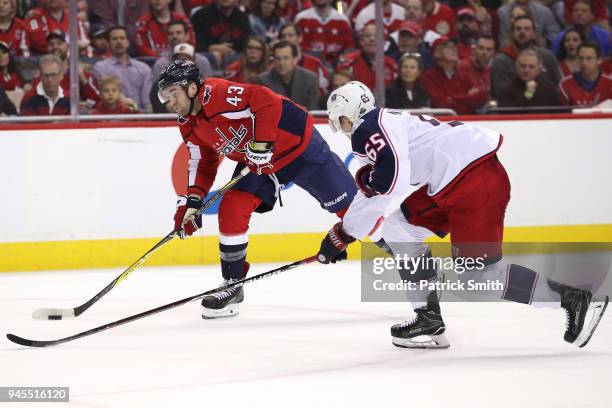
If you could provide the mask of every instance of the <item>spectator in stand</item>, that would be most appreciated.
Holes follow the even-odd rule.
[[[356,81],[360,81],[372,90],[376,89],[375,70],[376,42],[375,38],[376,32],[376,28],[375,24],[367,24],[360,34],[359,39],[361,50],[354,51],[347,54],[342,55],[338,64],[338,69],[346,69],[351,71]],[[384,55],[384,72],[385,86],[391,84],[394,79],[397,72],[397,63],[391,57]]]
[[[298,50],[299,66],[312,72],[317,75],[320,95],[324,95],[328,92],[329,84],[329,71],[323,62],[317,57],[302,52],[300,46],[303,39],[299,26],[294,23],[286,23],[281,29],[279,33],[279,38],[296,46]]]
[[[14,55],[19,56],[29,57],[30,53],[30,48],[29,37],[26,31],[26,26],[24,21],[15,17],[15,6],[13,0],[0,0],[0,42],[4,42],[13,53]]]
[[[499,41],[502,47],[506,46],[509,42],[512,22],[511,16],[511,12],[515,4],[525,6],[530,10],[535,26],[534,28],[536,33],[544,38],[548,44],[551,44],[559,32],[560,27],[550,9],[537,1],[527,0],[516,0],[503,6],[498,9],[498,15],[500,23],[500,36]]]
[[[135,101],[141,110],[150,111],[149,96],[152,84],[151,71],[148,65],[144,63],[131,58],[128,54],[129,42],[126,29],[120,26],[115,26],[109,29],[109,45],[112,56],[109,58],[98,62],[94,64],[93,75],[97,80],[104,76],[114,76],[120,79],[122,93],[129,98]]]
[[[458,10],[465,7],[471,9],[474,13],[478,26],[478,34],[483,35],[490,35],[498,39],[499,31],[499,21],[497,15],[497,6],[490,8],[490,4],[481,4],[488,2],[479,0],[458,0],[460,1],[455,1],[450,4],[454,9]]]
[[[442,37],[434,42],[433,46],[434,58],[436,62],[436,66],[425,71],[421,78],[421,83],[431,97],[431,106],[434,108],[449,108],[454,110],[459,114],[471,114],[486,103],[487,99],[487,94],[479,89],[478,85],[461,72],[457,70],[458,59],[456,45],[449,37]]]
[[[48,54],[55,54],[62,62],[62,68],[64,75],[59,85],[63,88],[65,94],[70,94],[70,76],[68,54],[68,45],[64,32],[56,30],[50,33],[47,37],[47,50]],[[81,101],[85,102],[87,106],[94,106],[99,98],[99,91],[95,80],[91,74],[82,63],[79,63],[79,91]]]
[[[187,25],[188,37],[187,43],[195,44],[195,37],[189,19],[183,14],[170,11],[170,6],[171,0],[149,0],[150,7],[150,11],[139,18],[136,24],[137,28],[135,35],[135,45],[140,56],[157,57],[161,56],[163,52],[168,50],[169,45],[168,32],[169,23],[175,21],[182,21]]]
[[[226,68],[225,78],[234,82],[249,83],[258,83],[257,77],[268,70],[270,66],[270,60],[268,47],[264,40],[260,37],[252,36],[248,38],[246,50],[242,54],[239,60],[235,61]]]
[[[252,34],[260,37],[269,43],[278,39],[281,27],[285,24],[285,20],[281,17],[279,17],[280,1],[282,0],[251,0],[251,14],[249,14],[249,21]]]
[[[99,82],[100,90],[100,101],[92,111],[91,114],[96,115],[129,114],[139,113],[138,109],[134,102],[128,99],[123,96],[120,89],[121,85],[119,79],[112,76],[102,77]]]
[[[555,85],[549,81],[547,76],[542,74],[542,59],[540,53],[532,48],[522,49],[516,60],[516,73],[511,82],[506,84],[500,91],[497,100],[498,107],[527,107],[550,106],[560,106],[559,95]]]
[[[309,9],[301,11],[296,17],[295,21],[299,27],[302,33],[302,42],[301,47],[303,51],[313,53],[332,66],[335,65],[340,54],[354,48],[353,35],[351,26],[348,18],[337,11],[331,6],[332,0],[313,0],[313,7]]]
[[[26,94],[22,100],[20,112],[22,116],[64,115],[70,115],[70,102],[69,97],[60,86],[60,82],[63,75],[62,61],[55,55],[49,54],[40,58],[39,63],[39,67],[41,80],[36,87]]]
[[[405,12],[403,7],[395,3],[391,0],[383,0],[383,25],[385,29],[385,37],[388,37],[389,34],[397,30],[398,26],[404,21],[405,16]],[[366,25],[369,24],[375,23],[375,2],[372,2],[360,11],[356,18],[354,27],[356,32],[361,32]]]
[[[12,116],[17,115],[17,111],[15,106],[8,96],[4,89],[0,86],[0,117],[5,116]]]
[[[455,15],[452,9],[448,6],[435,0],[422,0],[423,8],[425,13],[425,17],[422,25],[424,30],[432,30],[443,36],[447,36],[452,37],[456,35],[455,25],[456,21]]]
[[[155,83],[163,69],[169,65],[174,58],[173,57],[177,45],[182,44],[189,43],[189,34],[190,24],[182,20],[176,20],[170,22],[167,27],[168,45],[168,49],[162,52],[161,56],[157,59],[152,68],[152,78]],[[211,65],[208,59],[204,56],[199,54],[194,54],[194,61],[204,78],[208,78],[213,74]]]
[[[564,78],[561,82],[559,86],[562,103],[566,105],[593,106],[612,98],[612,77],[602,73],[600,67],[602,61],[600,49],[596,43],[586,42],[579,46],[578,53],[580,64],[580,70],[572,75]]]
[[[191,18],[192,23],[195,28],[197,51],[202,52],[208,51],[214,56],[216,67],[222,68],[234,61],[239,57],[240,53],[244,51],[246,41],[250,34],[250,26],[247,14],[242,11],[238,8],[238,0],[215,0],[213,3],[206,7],[199,9]]]
[[[108,43],[107,30],[106,28],[100,28],[95,31],[91,36],[92,57],[99,58],[107,58],[111,56]]]
[[[392,85],[387,87],[385,92],[386,108],[404,109],[429,107],[431,104],[429,95],[420,83],[419,79],[423,71],[423,65],[419,54],[405,54],[400,58],[399,65],[399,75]]]
[[[477,88],[489,96],[491,83],[491,63],[495,54],[495,41],[492,36],[482,35],[477,38],[476,43],[472,57],[468,59],[460,61],[457,67],[458,72],[463,76],[470,78]]]
[[[421,55],[421,60],[425,69],[431,68],[434,64],[430,46],[423,40],[421,26],[414,21],[407,20],[401,24],[396,32],[392,33],[385,54],[397,61],[406,53],[417,53]],[[435,34],[438,39],[439,35]]]
[[[10,46],[4,42],[0,42],[0,88],[1,88],[7,91],[13,91],[18,89],[22,89],[26,92],[30,90],[32,86],[26,83],[21,73],[16,65],[13,57],[10,52]]]
[[[139,18],[144,15],[149,11],[149,3],[145,0],[94,0],[90,2],[91,8],[91,20],[96,22],[98,26],[95,31],[100,28],[108,28],[120,24],[127,28],[128,38],[133,40],[137,28],[136,24]],[[121,3],[124,3],[123,11],[120,7]],[[120,15],[122,15],[123,21],[120,20]]]
[[[570,27],[561,33],[560,45],[556,54],[561,72],[563,77],[571,75],[579,70],[580,64],[578,57],[578,47],[584,42],[582,35],[574,28]]]
[[[258,82],[262,85],[266,86],[275,92],[286,97],[310,110],[316,110],[319,105],[319,94],[317,88],[317,78],[313,73],[298,66],[298,51],[296,46],[285,41],[280,41],[274,45],[272,50],[274,59],[273,68],[269,71],[258,76]]]
[[[65,33],[69,33],[69,17],[67,7],[67,0],[45,0],[42,5],[29,11],[26,16],[26,29],[29,35],[31,44],[31,52],[35,54],[43,54],[47,52],[47,36],[54,31],[60,31]],[[87,50],[89,44],[89,40],[82,20],[78,20],[78,25],[77,30],[79,51]],[[67,41],[71,40],[67,37]]]
[[[516,19],[522,16],[527,16],[533,20],[533,16],[530,10],[526,4],[522,4],[514,3],[511,8],[510,15],[510,21],[512,25]],[[540,34],[536,32],[535,37],[535,45],[542,47],[547,48],[546,41]],[[508,42],[507,42],[501,46],[504,47],[508,46]],[[510,40],[507,37],[506,40]]]
[[[478,23],[474,11],[470,8],[465,7],[458,10],[457,13],[456,27],[458,36],[457,50],[459,59],[462,60],[471,58],[473,50],[479,30],[478,29]]]
[[[429,29],[424,29],[423,24],[425,17],[422,0],[406,0],[405,7],[405,17],[406,21],[416,22],[419,25],[421,40],[427,44],[429,48],[436,39],[440,38],[441,35],[434,31]],[[428,64],[425,55],[421,53],[425,68],[427,70]],[[401,57],[401,53],[397,58]]]
[[[609,10],[610,2],[608,1],[606,5],[606,0],[592,0],[592,8],[594,16],[594,22],[605,29],[610,29],[609,18]],[[568,22],[572,21],[573,17],[574,4],[576,3],[576,0],[563,0],[564,21]]]
[[[572,26],[587,40],[598,44],[602,54],[605,58],[610,55],[610,33],[605,29],[593,23],[595,16],[592,10],[591,4],[589,0],[578,0],[574,2],[572,16]],[[561,47],[562,39],[568,28],[560,33],[555,39],[552,45],[552,50],[556,55]]]
[[[559,68],[555,56],[548,50],[534,45],[536,36],[534,23],[532,19],[526,16],[519,16],[514,22],[511,28],[511,34],[510,45],[501,49],[499,53],[493,59],[491,75],[492,77],[492,93],[493,97],[498,96],[498,92],[514,79],[516,67],[516,59],[520,51],[529,48],[535,49],[543,63],[543,72],[554,86],[557,86],[561,77]]]

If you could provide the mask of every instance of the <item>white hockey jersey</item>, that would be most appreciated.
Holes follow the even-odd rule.
[[[370,198],[358,193],[343,219],[343,227],[346,232],[357,239],[362,239],[371,232],[379,217],[383,215],[390,201],[395,197],[407,197],[411,187],[419,187],[427,185],[429,195],[434,196],[453,183],[467,170],[484,158],[491,156],[499,149],[503,138],[498,132],[457,122],[441,122],[429,116],[413,114],[404,111],[376,108],[364,116],[358,124],[351,138],[353,154],[364,164],[373,164],[369,185],[378,194]]]

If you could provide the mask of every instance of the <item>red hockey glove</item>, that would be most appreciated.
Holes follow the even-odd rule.
[[[274,145],[272,143],[264,142],[257,142],[252,139],[247,143],[245,157],[246,155],[246,162],[251,172],[255,173],[259,175],[264,174],[271,174],[273,166],[271,163]]]
[[[338,221],[330,230],[321,243],[320,249],[317,255],[318,262],[326,264],[338,262],[347,258],[346,248],[350,243],[355,241],[356,239],[347,234],[342,229],[342,223]]]
[[[202,227],[202,218],[201,214],[196,217],[196,212],[199,210],[203,203],[203,199],[196,196],[181,196],[178,197],[176,212],[174,216],[174,226],[175,230],[179,231],[179,237],[184,240],[187,236],[191,236],[195,231]]]
[[[373,165],[367,164],[359,169],[356,173],[355,177],[356,183],[358,187],[362,192],[365,196],[369,198],[377,194],[369,185],[370,181],[370,177],[373,170]]]

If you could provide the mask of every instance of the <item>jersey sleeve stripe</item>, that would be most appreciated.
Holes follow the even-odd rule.
[[[202,157],[201,154],[200,147],[190,142],[186,143],[190,153],[189,166],[189,176],[188,178],[189,186],[195,185],[198,166],[200,161]]]

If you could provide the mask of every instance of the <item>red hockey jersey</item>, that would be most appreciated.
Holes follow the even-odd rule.
[[[303,153],[310,141],[314,120],[302,107],[262,86],[232,82],[217,78],[207,78],[198,95],[202,104],[202,111],[196,116],[183,117],[179,128],[190,153],[188,194],[206,195],[213,183],[218,166],[224,156],[236,162],[245,162],[245,145],[249,140],[254,139],[259,142],[274,143],[274,152],[271,163],[273,167],[264,169],[266,175],[282,169]]]
[[[348,19],[333,9],[330,14],[326,19],[322,19],[313,8],[311,8],[298,13],[295,21],[298,25],[302,33],[302,41],[301,46],[303,50],[319,54],[324,59],[331,64],[335,64],[335,59],[344,51],[354,48],[353,36],[351,27]]]
[[[26,16],[26,29],[29,33],[31,44],[31,52],[35,54],[47,54],[47,37],[49,33],[55,30],[59,30],[65,33],[68,41],[69,25],[69,16],[67,11],[63,12],[60,20],[56,20],[45,8],[39,7],[29,11]],[[82,20],[78,20],[78,41],[82,43],[88,42],[88,40]]]
[[[140,56],[150,56],[157,57],[168,48],[168,35],[167,33],[168,23],[160,23],[152,13],[146,13],[136,22],[137,30],[135,34],[135,41],[136,47]],[[181,13],[171,12],[171,21],[177,20],[185,22],[189,26],[188,35],[188,42],[193,45],[195,44],[195,38],[192,26],[190,21],[186,16]]]
[[[456,34],[455,28],[456,20],[455,14],[450,7],[437,1],[435,1],[433,10],[432,10],[431,14],[426,15],[422,25],[423,31],[431,30],[436,32],[441,35],[445,35],[449,37],[454,37]]]
[[[559,85],[559,89],[562,102],[566,105],[572,106],[575,105],[590,106],[599,104],[607,99],[612,99],[612,77],[602,74],[601,74],[594,89],[588,91],[581,87],[573,75],[563,78]]]
[[[29,37],[26,31],[26,25],[24,21],[17,18],[13,18],[11,24],[7,30],[0,30],[0,42],[6,43],[13,54],[19,56],[30,57],[30,44]]]
[[[10,72],[6,74],[0,73],[0,88],[2,88],[6,91],[13,91],[17,88],[23,88],[24,83],[21,79],[16,72]]]

